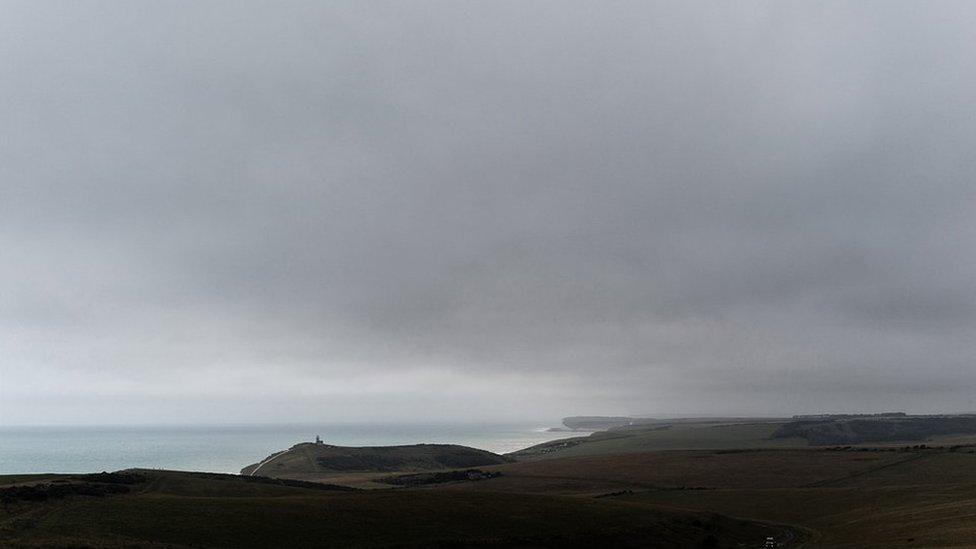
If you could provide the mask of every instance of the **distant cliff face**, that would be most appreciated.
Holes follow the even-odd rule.
[[[494,465],[510,462],[509,458],[479,449],[456,445],[427,444],[378,447],[347,447],[308,443],[302,443],[288,450],[272,456],[262,462],[243,468],[241,473],[261,476],[273,476],[297,474],[327,474],[334,473],[426,471]]]

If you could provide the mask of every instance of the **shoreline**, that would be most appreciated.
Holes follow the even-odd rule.
[[[0,475],[63,473],[76,474],[137,468],[177,470],[235,474],[245,465],[319,435],[329,444],[345,446],[395,446],[413,444],[455,444],[505,454],[555,440],[589,434],[570,431],[551,431],[540,421],[518,423],[425,423],[395,424],[364,423],[228,425],[78,426],[0,426]]]

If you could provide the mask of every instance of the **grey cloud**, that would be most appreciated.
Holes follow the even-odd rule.
[[[180,407],[181,387],[196,375],[201,393],[234,390],[208,419],[290,418],[316,390],[333,395],[317,414],[352,418],[380,409],[399,416],[594,413],[778,413],[827,409],[970,409],[976,272],[972,141],[976,124],[971,113],[974,11],[967,3],[841,2],[673,3],[345,3],[215,2],[4,4],[0,26],[0,422],[47,422],[81,409],[85,421],[108,421],[98,395],[148,396],[137,417],[203,418],[205,403],[190,395]],[[475,383],[486,402],[505,400],[516,382],[529,392],[505,408],[462,405],[453,393]],[[46,414],[23,404],[41,390],[59,395]],[[401,376],[445,382],[369,392]]]

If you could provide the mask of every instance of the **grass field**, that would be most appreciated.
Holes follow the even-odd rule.
[[[807,547],[976,547],[976,457],[971,448],[908,449],[884,449],[820,450],[688,451],[636,453],[529,461],[493,468],[503,472],[503,476],[483,483],[457,484],[442,489],[469,491],[501,491],[575,495],[579,497],[593,497],[602,494],[611,499],[654,507],[716,512],[728,516],[789,524],[810,533]]]
[[[491,547],[646,547],[652,539],[655,547],[734,547],[754,544],[768,535],[786,538],[795,535],[789,528],[728,518],[715,514],[651,508],[640,502],[517,493],[395,489],[380,491],[340,491],[255,482],[252,478],[168,472],[143,472],[144,480],[132,485],[129,493],[96,497],[74,495],[40,501],[5,500],[0,517],[0,545],[7,547],[57,546],[92,547],[392,547],[484,546]],[[58,479],[26,479],[26,484],[42,485],[46,482],[78,483],[70,477]]]
[[[48,479],[53,479],[58,477],[58,475],[50,474],[25,474],[21,475],[6,475],[0,476],[0,486],[1,486],[26,482],[40,481]]]
[[[655,424],[620,427],[583,436],[551,441],[508,454],[519,460],[648,452],[664,450],[711,450],[726,449],[803,448],[844,445],[875,447],[881,445],[897,447],[907,444],[929,443],[946,445],[976,443],[976,416],[907,416],[891,418],[856,416],[852,418],[831,418],[820,420],[764,419],[679,419],[668,422],[659,419]]]
[[[772,439],[772,434],[784,423],[780,422],[757,422],[753,423],[692,423],[598,432],[588,436],[552,441],[509,454],[514,458],[521,459],[636,453],[663,450],[758,448],[791,448],[808,446],[808,442],[800,438],[788,438]]]

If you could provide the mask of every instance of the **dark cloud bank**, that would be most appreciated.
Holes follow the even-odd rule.
[[[578,2],[231,2],[6,2],[0,9],[0,423],[549,418],[572,413],[784,413],[841,410],[959,411],[976,409],[976,180],[976,110],[976,10],[967,2],[582,3]]]

